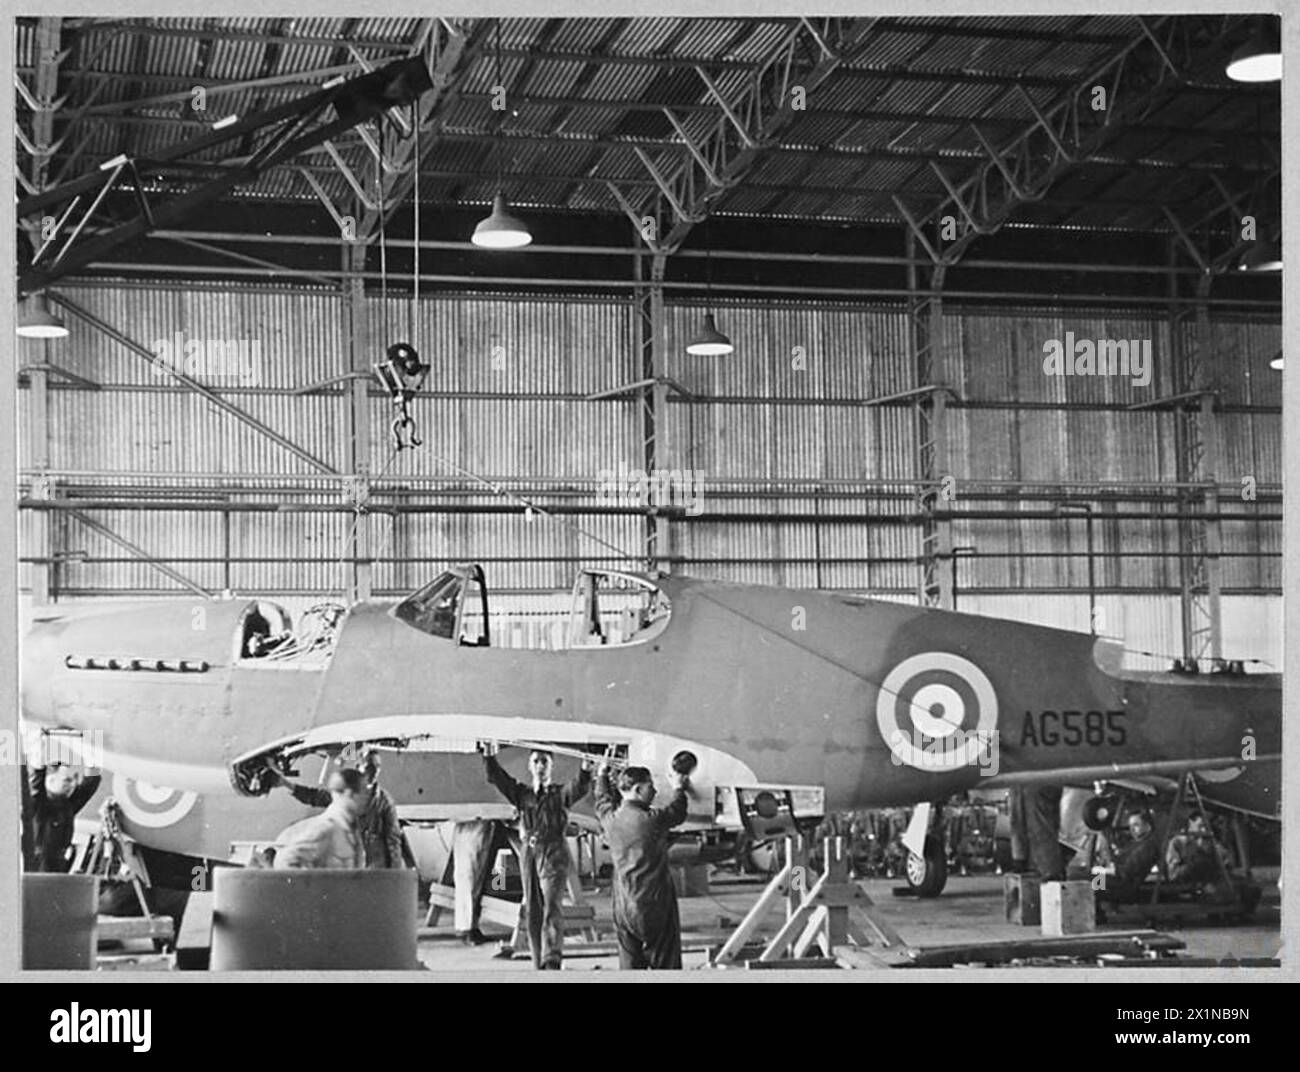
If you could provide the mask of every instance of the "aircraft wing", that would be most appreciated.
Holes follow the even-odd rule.
[[[346,747],[376,745],[415,751],[473,753],[479,741],[506,743],[538,741],[601,748],[630,745],[638,735],[635,730],[581,723],[518,717],[442,714],[434,716],[414,715],[379,716],[332,723],[271,741],[235,758],[230,765],[238,791],[247,792],[250,787],[242,785],[241,772],[253,772],[273,759],[290,760],[313,753],[335,751]]]
[[[1169,760],[1129,763],[1116,763],[1074,767],[1061,767],[1032,771],[1006,772],[987,778],[981,788],[1011,788],[1035,785],[1084,785],[1099,781],[1114,781],[1118,779],[1142,779],[1150,777],[1176,775],[1190,771],[1216,770],[1243,766],[1243,761],[1239,755],[1191,760]],[[1280,756],[1264,755],[1251,762],[1280,759]]]
[[[453,714],[413,715],[407,714],[347,720],[317,727],[273,741],[238,756],[228,765],[233,785],[242,796],[264,796],[277,782],[266,773],[313,753],[329,754],[347,748],[374,744],[405,752],[474,753],[479,741],[528,747],[538,743],[554,753],[597,760],[613,748],[618,762],[647,766],[655,778],[662,778],[670,759],[686,751],[695,760],[688,792],[691,802],[687,824],[740,828],[752,810],[764,823],[775,823],[782,815],[782,801],[790,821],[819,818],[825,814],[825,792],[821,786],[768,785],[760,781],[746,765],[729,755],[702,743],[626,727],[580,722],[508,716]],[[407,813],[413,818],[422,807],[428,810],[435,802],[407,806]]]

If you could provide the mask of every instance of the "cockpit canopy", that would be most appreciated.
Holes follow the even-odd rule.
[[[449,569],[398,604],[393,612],[398,619],[427,634],[444,639],[457,639],[464,646],[487,647],[490,642],[487,608],[486,584],[482,568],[476,564]]]
[[[652,580],[642,575],[617,571],[589,569],[580,572],[572,592],[570,610],[565,621],[553,623],[564,635],[543,646],[550,648],[587,648],[619,645],[647,640],[664,630],[672,611],[668,598]],[[450,568],[398,604],[392,612],[396,618],[429,635],[471,647],[488,647],[491,642],[485,574],[480,566],[473,564]]]

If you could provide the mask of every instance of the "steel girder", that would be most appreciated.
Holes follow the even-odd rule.
[[[80,178],[26,198],[16,208],[21,221],[61,208],[54,237],[41,243],[30,263],[19,268],[19,294],[31,293],[102,258],[107,253],[158,228],[179,221],[267,169],[393,108],[413,101],[433,85],[421,58],[412,57],[268,110],[251,115],[174,146],[146,161],[119,156]],[[109,193],[119,186],[135,195],[139,212],[132,218],[89,236],[85,231]],[[244,138],[259,139],[250,153],[217,164],[203,159],[204,152]],[[141,175],[142,167],[149,176],[168,170],[174,178],[163,186],[186,187],[185,192],[157,202],[151,200],[146,188],[158,181]],[[91,199],[65,239],[62,234],[85,199]]]
[[[860,50],[879,19],[799,18],[757,68],[745,75],[738,86],[730,90],[698,64],[694,69],[717,110],[705,128],[692,117],[682,118],[666,105],[662,110],[686,151],[653,156],[639,145],[632,149],[654,184],[648,195],[634,202],[612,182],[607,185],[652,252],[670,255],[681,247],[693,227],[709,214],[717,200],[740,182],[765,150],[778,143],[787,125],[805,108],[807,97]]]
[[[378,230],[381,211],[389,213],[404,201],[414,185],[416,172],[436,141],[438,129],[447,110],[457,99],[467,73],[482,46],[481,20],[437,18],[428,21],[415,46],[423,54],[433,87],[418,99],[415,119],[419,137],[411,130],[380,163],[385,172],[376,200],[365,205],[356,233],[358,241],[368,241]],[[372,146],[372,150],[378,158],[378,146]]]
[[[957,181],[939,163],[929,163],[946,194],[924,213],[895,196],[895,206],[933,259],[955,264],[974,240],[997,231],[1020,206],[1041,199],[1065,172],[1096,154],[1117,135],[1152,114],[1189,74],[1223,62],[1228,54],[1221,31],[1224,17],[1164,17],[1152,20],[1137,19],[1141,30],[1092,72],[1045,107],[1023,87],[1016,87],[1033,117],[1019,134],[996,146],[975,121],[970,127],[987,159],[963,180]],[[1105,92],[1104,109],[1095,109],[1098,90]],[[941,228],[955,236],[941,239]]]

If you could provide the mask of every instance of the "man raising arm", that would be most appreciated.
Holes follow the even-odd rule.
[[[534,748],[528,760],[533,784],[525,786],[509,775],[497,761],[493,744],[482,745],[486,778],[518,810],[521,847],[520,868],[524,891],[523,912],[527,925],[534,966],[544,970],[559,970],[562,962],[563,930],[562,900],[570,865],[570,856],[566,835],[569,809],[586,795],[591,785],[591,775],[586,759],[575,777],[564,786],[552,785],[552,755],[546,751]]]
[[[669,831],[684,821],[687,815],[687,776],[673,771],[668,778],[676,793],[667,807],[651,808],[656,792],[650,771],[643,767],[628,767],[614,780],[607,763],[600,768],[596,791],[596,807],[614,863],[613,906],[621,969],[680,969],[682,965],[679,912],[668,864]]]

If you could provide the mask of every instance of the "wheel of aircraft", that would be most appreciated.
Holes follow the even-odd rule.
[[[918,897],[926,898],[939,896],[946,884],[947,874],[947,860],[939,839],[933,835],[928,835],[924,841],[924,856],[909,852],[905,870],[907,880],[909,885]]]
[[[1119,801],[1113,796],[1106,795],[1092,798],[1085,803],[1082,812],[1083,821],[1087,828],[1093,831],[1102,831],[1110,828],[1113,822]]]

